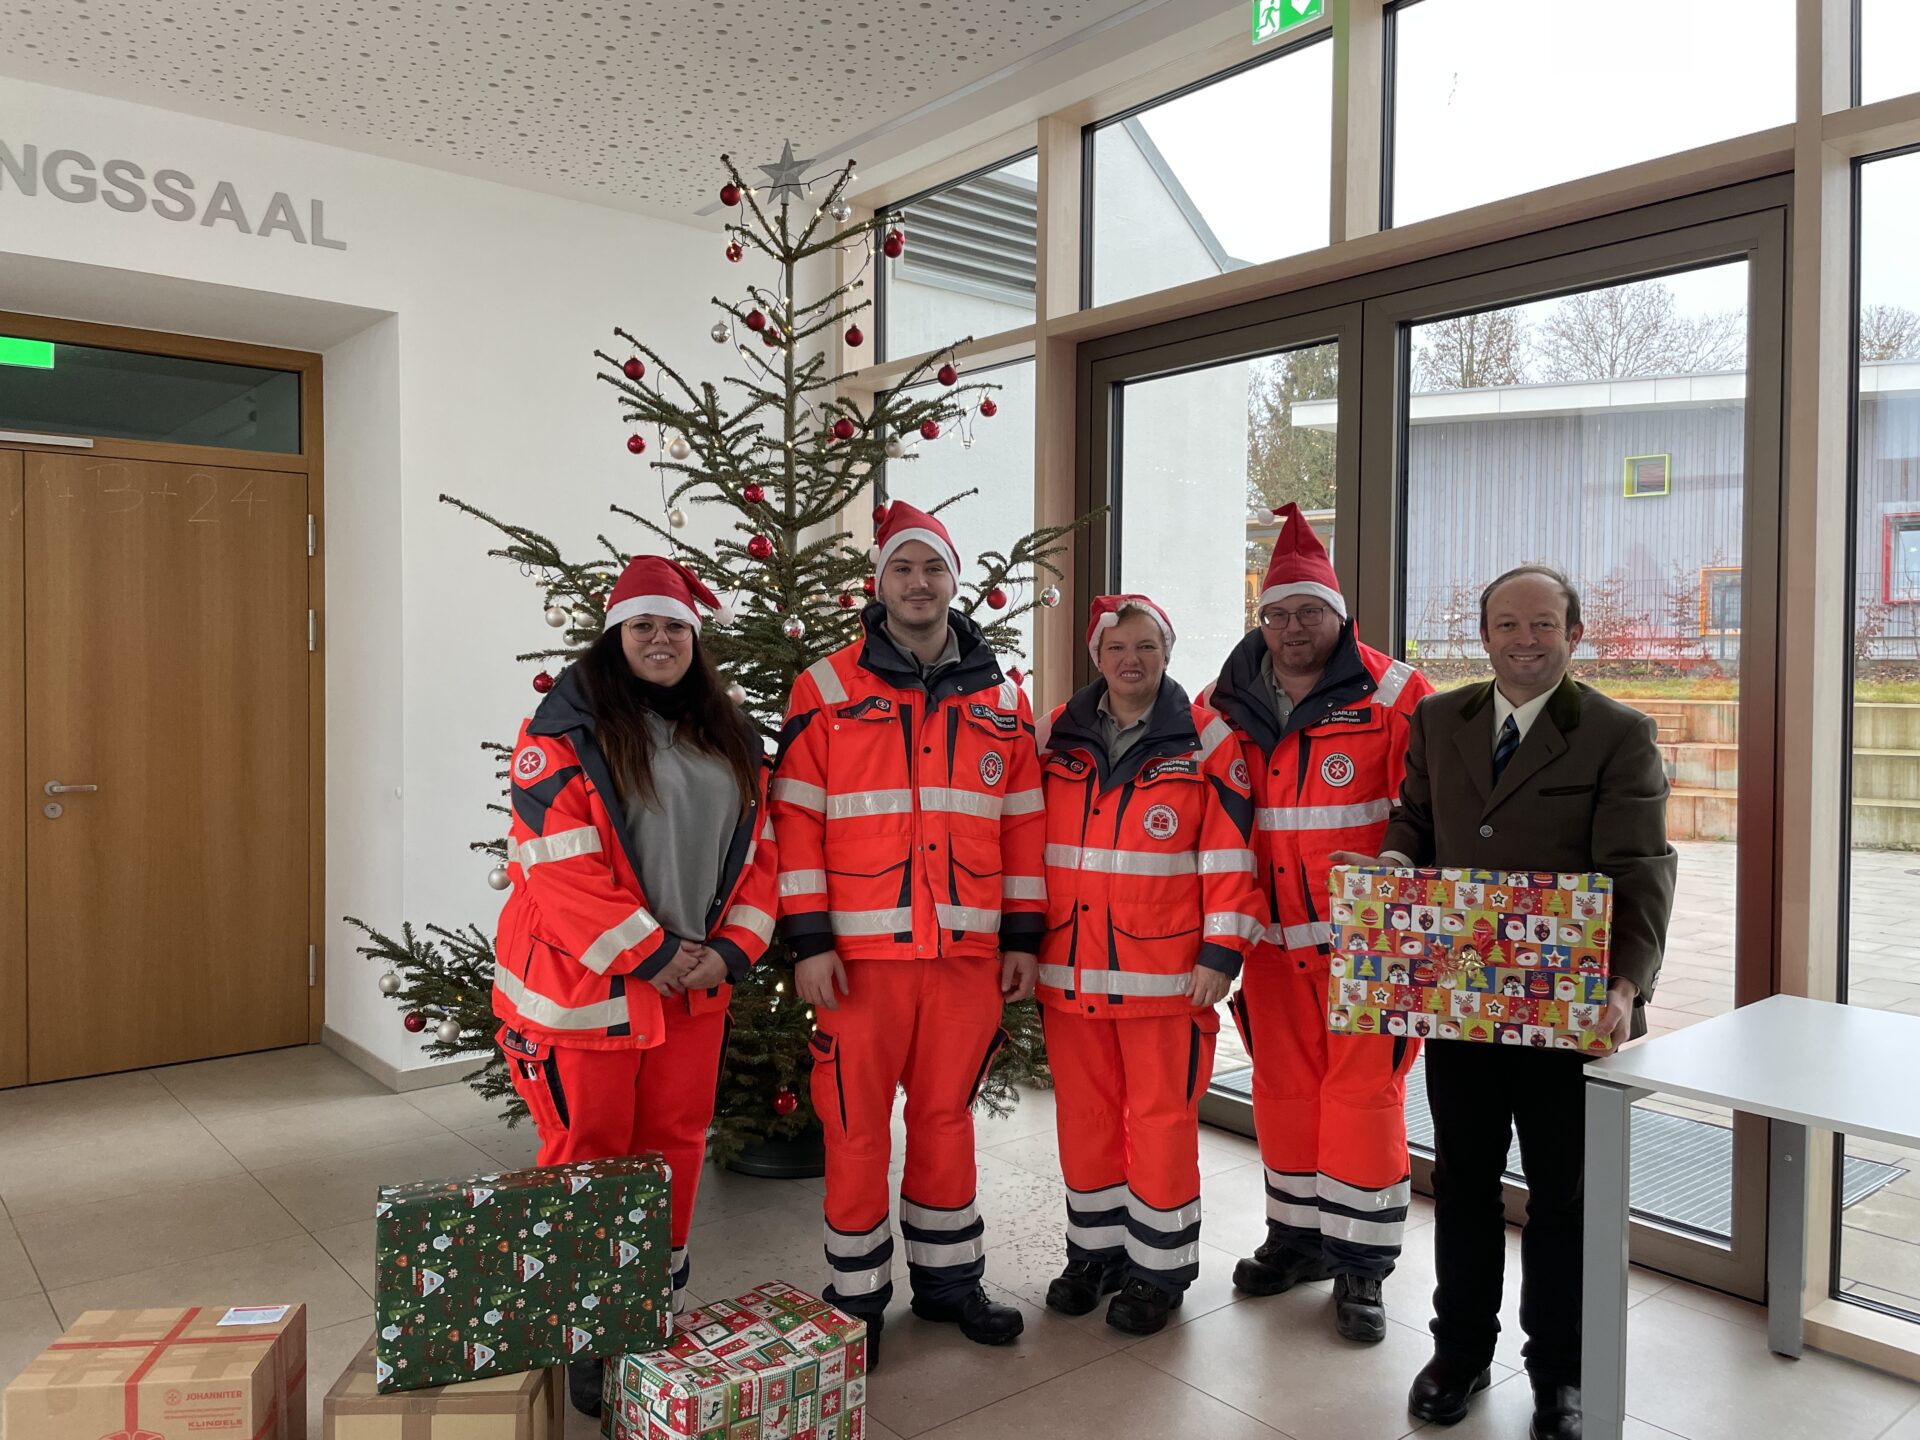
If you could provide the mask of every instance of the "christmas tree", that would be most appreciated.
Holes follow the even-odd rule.
[[[921,445],[961,435],[997,414],[992,384],[960,384],[954,346],[927,358],[865,410],[845,395],[829,356],[836,340],[860,347],[861,292],[877,252],[896,259],[907,245],[901,215],[884,212],[857,224],[843,198],[853,164],[810,182],[789,147],[756,190],[726,156],[727,258],[774,282],[748,281],[739,299],[712,299],[719,316],[709,334],[737,364],[720,384],[690,378],[639,337],[616,327],[617,353],[595,351],[627,427],[627,452],[646,457],[660,483],[660,518],[619,503],[608,508],[693,569],[724,602],[701,642],[769,741],[776,736],[794,679],[815,660],[855,640],[873,583],[867,540],[846,529],[846,518],[883,514],[887,465],[911,463]],[[789,961],[779,940],[737,988],[710,1149],[722,1161],[771,1141],[802,1139],[817,1130],[806,1083],[813,1012],[791,993]],[[402,926],[396,937],[348,917],[368,937],[359,952],[388,966],[379,983],[436,1059],[485,1056],[468,1081],[514,1118],[524,1113],[493,1040],[491,938],[478,927]],[[504,539],[490,553],[513,563],[541,588],[548,624],[565,631],[563,643],[515,658],[544,667],[531,680],[538,693],[599,637],[605,598],[630,554],[603,534],[599,553],[574,561],[539,533],[444,495],[442,500],[493,527]],[[981,553],[957,602],[1000,654],[1016,650],[1021,616],[1059,601],[1056,564],[1068,526],[1027,533],[1006,552]],[[1008,1035],[981,1095],[988,1110],[1004,1115],[1021,1085],[1047,1084],[1037,1008],[1031,1000],[1008,1008]],[[857,275],[810,304],[794,298],[797,266],[840,249],[864,258]],[[722,534],[706,549],[685,539],[686,505],[723,507]],[[507,887],[505,839],[473,844],[496,861],[489,883]],[[489,742],[504,787],[508,748]],[[490,805],[504,827],[507,806]]]

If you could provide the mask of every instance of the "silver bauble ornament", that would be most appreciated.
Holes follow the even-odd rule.
[[[721,321],[715,323],[710,329],[709,333],[712,340],[718,344],[725,344],[731,339],[731,330],[727,322]]]
[[[463,1032],[460,1023],[452,1017],[447,1017],[441,1021],[436,1030],[436,1038],[441,1042],[447,1044],[457,1043],[462,1037]]]
[[[388,996],[395,995],[401,988],[403,982],[398,974],[390,971],[382,975],[378,983],[382,994]]]
[[[838,223],[846,223],[853,216],[853,207],[843,199],[835,203],[830,212],[833,219]]]
[[[564,628],[569,622],[569,614],[564,608],[557,605],[551,605],[545,609],[545,619],[547,624],[554,628]]]
[[[782,629],[783,633],[788,639],[797,641],[803,638],[806,633],[806,624],[799,616],[791,616],[783,624]]]
[[[497,891],[506,890],[511,885],[510,877],[507,867],[503,865],[497,865],[488,872],[487,881],[488,885]]]
[[[669,456],[676,461],[684,461],[689,458],[691,451],[690,443],[683,437],[675,435],[669,443],[667,449]]]
[[[1047,608],[1055,608],[1060,604],[1062,596],[1058,586],[1049,585],[1041,591],[1039,598],[1041,605]]]
[[[735,683],[728,687],[727,694],[729,699],[736,704],[744,704],[747,698],[747,692],[741,684]]]
[[[572,623],[578,628],[584,629],[591,628],[596,622],[595,616],[586,609],[575,609],[571,615]]]
[[[676,529],[684,528],[686,523],[686,515],[678,506],[669,510],[667,518],[671,528]]]
[[[905,453],[905,445],[898,437],[888,439],[885,445],[885,452],[890,459],[901,459]]]

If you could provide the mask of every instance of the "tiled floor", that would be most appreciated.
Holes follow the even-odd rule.
[[[302,1049],[4,1092],[0,1110],[0,1380],[8,1379],[80,1311],[91,1307],[300,1299],[309,1306],[312,1433],[317,1437],[321,1395],[371,1331],[371,1207],[374,1184],[468,1173],[531,1160],[531,1132],[507,1130],[462,1086],[395,1096],[323,1049]],[[1257,1244],[1263,1229],[1260,1172],[1250,1143],[1210,1130],[1202,1139],[1206,1233],[1201,1278],[1169,1331],[1141,1342],[1106,1329],[1098,1314],[1072,1321],[1043,1310],[1044,1283],[1058,1267],[1060,1206],[1049,1097],[1029,1096],[1009,1120],[981,1122],[980,1202],[989,1224],[988,1282],[1027,1313],[1028,1332],[1014,1348],[986,1351],[896,1309],[869,1402],[875,1440],[982,1440],[1046,1427],[1053,1438],[1204,1435],[1225,1440],[1388,1440],[1414,1432],[1402,1406],[1407,1383],[1428,1354],[1425,1322],[1432,1275],[1430,1207],[1420,1201],[1401,1272],[1389,1283],[1390,1335],[1380,1347],[1352,1348],[1331,1334],[1327,1285],[1268,1300],[1237,1299],[1228,1282],[1234,1257]],[[1920,1389],[1816,1353],[1794,1363],[1767,1354],[1758,1308],[1637,1270],[1632,1276],[1633,1440],[1916,1440],[1920,1435]],[[768,1277],[818,1283],[819,1182],[767,1181],[708,1171],[693,1245],[696,1292],[729,1295]],[[1466,1440],[1524,1436],[1528,1405],[1510,1296],[1494,1389],[1454,1435]],[[582,1440],[598,1431],[575,1415],[568,1436]]]

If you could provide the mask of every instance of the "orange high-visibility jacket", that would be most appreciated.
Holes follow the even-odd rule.
[[[780,930],[798,960],[833,949],[845,960],[996,955],[1001,949],[1038,952],[1044,910],[1042,801],[1030,708],[1024,693],[1004,677],[978,626],[957,612],[950,616],[961,659],[931,676],[931,687],[883,630],[884,608],[876,602],[863,613],[864,638],[816,662],[795,683],[769,796],[780,837]]]
[[[1193,969],[1200,964],[1233,977],[1267,927],[1267,907],[1253,846],[1254,808],[1247,765],[1226,724],[1211,711],[1191,703],[1177,683],[1164,678],[1144,735],[1116,764],[1110,763],[1098,708],[1107,684],[1100,679],[1078,692],[1039,728],[1047,818],[1046,849],[1047,934],[1041,950],[1038,995],[1045,1004],[1070,1013],[1115,1018],[1188,1012]]]
[[[1267,652],[1263,634],[1254,630],[1231,652],[1217,680],[1200,697],[1233,727],[1241,755],[1252,772],[1258,843],[1273,916],[1265,943],[1299,961],[1329,956],[1327,875],[1333,851],[1377,854],[1403,779],[1412,711],[1433,687],[1417,670],[1358,642],[1350,620],[1315,689],[1294,708],[1283,730],[1278,723],[1259,664]]]
[[[530,1040],[594,1049],[648,1048],[661,1042],[664,1021],[659,995],[647,981],[671,961],[683,938],[700,940],[725,957],[734,981],[763,954],[773,934],[777,854],[764,801],[765,769],[755,801],[733,831],[705,937],[678,937],[667,932],[647,909],[625,818],[574,669],[569,669],[522,728],[510,762],[512,819],[508,844],[512,891],[498,922],[493,1009],[506,1025]],[[730,985],[688,996],[695,1013],[728,1005]]]

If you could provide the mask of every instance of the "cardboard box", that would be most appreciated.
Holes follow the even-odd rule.
[[[663,1346],[671,1337],[670,1171],[659,1155],[643,1155],[382,1188],[376,1206],[376,1388],[383,1394],[534,1370],[576,1358],[613,1355]]]
[[[734,1300],[717,1302],[678,1318],[674,1342],[664,1350],[622,1356],[607,1365],[601,1432],[611,1440],[860,1440],[865,1433],[866,1325],[812,1295],[780,1282],[769,1282]]]
[[[375,1345],[371,1338],[330,1389],[323,1402],[324,1440],[563,1440],[568,1389],[563,1368],[554,1367],[383,1396],[377,1391]]]
[[[6,1387],[3,1404],[6,1434],[23,1440],[265,1440],[306,1440],[306,1314],[301,1304],[239,1307],[198,1307],[86,1312]]]
[[[1333,1033],[1467,1041],[1602,1054],[1611,1050],[1611,1036],[1599,1029],[1607,1000],[1612,899],[1610,878],[1598,874],[1335,866],[1329,872],[1332,949],[1328,997],[1329,1027]]]

